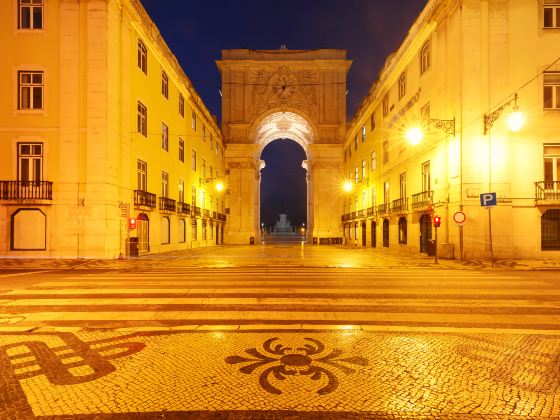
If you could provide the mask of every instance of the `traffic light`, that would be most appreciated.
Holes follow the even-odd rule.
[[[129,218],[128,221],[129,230],[137,229],[136,228],[136,219],[134,218]]]
[[[435,228],[440,227],[441,221],[441,216],[437,215],[435,215],[433,221],[434,219],[434,226],[437,227]]]

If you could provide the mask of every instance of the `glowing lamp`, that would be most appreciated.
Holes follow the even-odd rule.
[[[353,187],[352,182],[348,181],[345,181],[343,185],[343,187],[346,192],[350,192],[351,191]]]
[[[424,133],[423,132],[419,127],[413,127],[409,128],[406,134],[406,137],[409,142],[413,145],[417,145],[418,144],[422,141]]]
[[[512,132],[517,132],[523,127],[525,122],[525,118],[524,114],[520,111],[516,110],[510,114],[507,121],[509,127]]]

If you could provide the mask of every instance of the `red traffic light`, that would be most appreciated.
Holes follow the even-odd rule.
[[[441,216],[435,215],[433,219],[434,221],[434,226],[436,227],[440,227],[441,221]]]
[[[136,228],[136,219],[134,218],[129,218],[128,223],[130,231],[131,230]]]

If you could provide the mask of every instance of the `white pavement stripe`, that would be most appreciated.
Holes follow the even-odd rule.
[[[474,324],[542,325],[560,325],[560,315],[540,315],[462,314],[402,313],[366,312],[322,312],[292,311],[288,312],[276,311],[272,317],[269,311],[185,311],[169,312],[156,311],[104,312],[53,312],[26,313],[25,322],[68,321],[135,321],[202,320],[253,321],[296,321],[304,323],[311,321],[325,321],[358,324],[362,322],[408,322],[414,324],[423,322],[449,324],[463,323]]]
[[[264,297],[250,298],[186,298],[168,297],[162,298],[124,297],[116,298],[57,298],[19,299],[0,303],[0,307],[25,306],[74,306],[83,309],[89,306],[114,305],[126,310],[126,305],[160,305],[164,307],[168,305],[248,305],[255,306],[278,305],[326,305],[334,307],[339,306],[375,306],[398,307],[444,307],[462,308],[467,311],[476,308],[490,308],[504,307],[527,308],[560,308],[560,299],[556,301],[507,300],[461,299],[442,299],[438,300],[430,299],[413,300],[391,299],[337,298],[304,298],[296,299],[289,297],[282,297],[268,298]]]
[[[404,295],[418,295],[419,297],[427,295],[487,295],[498,296],[502,295],[529,296],[546,294],[547,295],[560,296],[560,289],[545,290],[527,289],[511,289],[507,290],[499,289],[448,289],[442,290],[437,288],[431,289],[418,289],[378,288],[374,287],[354,289],[334,288],[312,288],[288,286],[281,288],[272,288],[267,285],[260,288],[256,287],[194,288],[121,288],[114,289],[108,288],[99,289],[95,288],[65,289],[26,289],[9,291],[1,295],[2,297],[22,295],[81,295],[90,294],[94,295],[113,294],[120,294],[124,295],[133,294],[176,294],[180,293],[203,294],[229,294],[252,293],[265,295],[286,294],[307,294],[314,295],[327,293],[334,294],[381,294]]]
[[[8,274],[0,274],[0,278],[14,277],[19,276],[32,275],[39,274],[51,271],[52,270],[43,270],[39,271],[33,271],[23,272]]]

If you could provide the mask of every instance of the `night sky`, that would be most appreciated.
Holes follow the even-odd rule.
[[[353,63],[348,76],[347,116],[349,121],[385,62],[386,57],[398,48],[415,19],[426,4],[427,0],[231,0],[141,0],[169,47],[176,57],[212,114],[221,116],[221,99],[218,92],[221,86],[220,74],[214,62],[220,58],[221,49],[249,48],[254,49],[277,49],[283,44],[289,49],[313,49],[322,48],[345,49]],[[283,203],[293,224],[305,222],[306,213],[305,172],[300,166],[305,154],[296,142],[283,140],[271,143],[262,153],[266,164],[261,185],[261,216],[265,224],[277,219],[279,208]],[[300,172],[299,178],[291,178]]]

